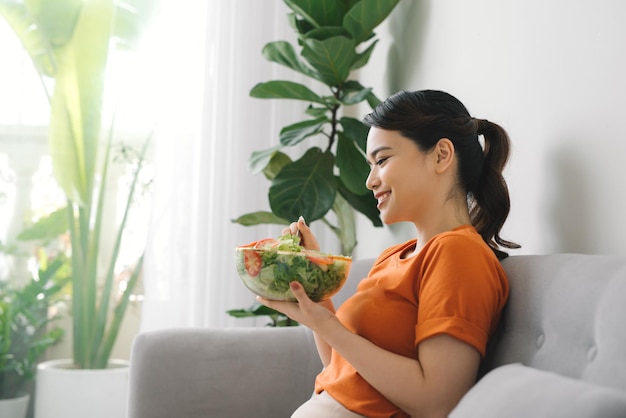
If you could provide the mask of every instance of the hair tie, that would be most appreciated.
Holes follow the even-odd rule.
[[[477,135],[482,135],[484,136],[487,132],[491,130],[491,123],[486,119],[481,119],[478,124]]]

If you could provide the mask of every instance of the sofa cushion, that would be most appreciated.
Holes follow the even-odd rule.
[[[510,364],[494,369],[478,382],[466,395],[452,412],[449,418],[526,418],[530,417],[537,418],[621,418],[626,417],[626,393],[616,389],[594,385],[589,383],[517,364]]]

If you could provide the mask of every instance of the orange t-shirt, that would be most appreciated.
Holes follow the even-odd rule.
[[[448,334],[474,347],[484,356],[488,339],[495,329],[509,292],[508,281],[498,259],[472,226],[465,225],[433,237],[416,256],[404,259],[400,256],[415,246],[415,239],[389,248],[378,257],[367,278],[361,281],[355,294],[343,303],[337,311],[337,317],[348,329],[387,350],[417,360],[417,346],[423,340],[441,333]],[[332,349],[330,364],[316,378],[316,392],[325,391],[351,411],[371,418],[384,417],[409,417],[406,413],[389,401],[366,381],[344,358]]]

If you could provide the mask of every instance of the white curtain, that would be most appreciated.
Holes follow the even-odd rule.
[[[264,324],[265,320],[234,319],[225,313],[229,309],[246,308],[254,304],[254,297],[237,278],[233,258],[235,245],[268,236],[277,236],[282,228],[278,226],[243,227],[230,221],[242,214],[268,208],[267,193],[269,183],[262,175],[252,176],[247,167],[250,152],[276,145],[281,127],[302,119],[305,105],[285,100],[266,100],[250,98],[249,91],[258,82],[281,79],[303,82],[295,72],[265,60],[260,50],[268,41],[293,40],[295,36],[287,21],[288,10],[281,0],[213,0],[204,4],[206,20],[186,14],[187,24],[182,33],[173,33],[165,58],[177,60],[167,79],[162,80],[159,88],[167,90],[169,103],[157,130],[154,204],[147,247],[144,280],[144,302],[141,330],[191,326],[216,327]],[[324,230],[318,232],[321,243],[332,240]],[[164,15],[170,20],[176,17],[166,11]]]

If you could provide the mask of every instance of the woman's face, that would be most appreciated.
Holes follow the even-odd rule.
[[[399,222],[411,222],[419,224],[437,209],[433,204],[433,197],[436,193],[437,184],[433,161],[433,153],[423,153],[414,142],[404,137],[398,132],[371,127],[367,141],[367,157],[371,170],[366,182],[368,189],[372,190],[377,201],[382,221],[387,224]]]

